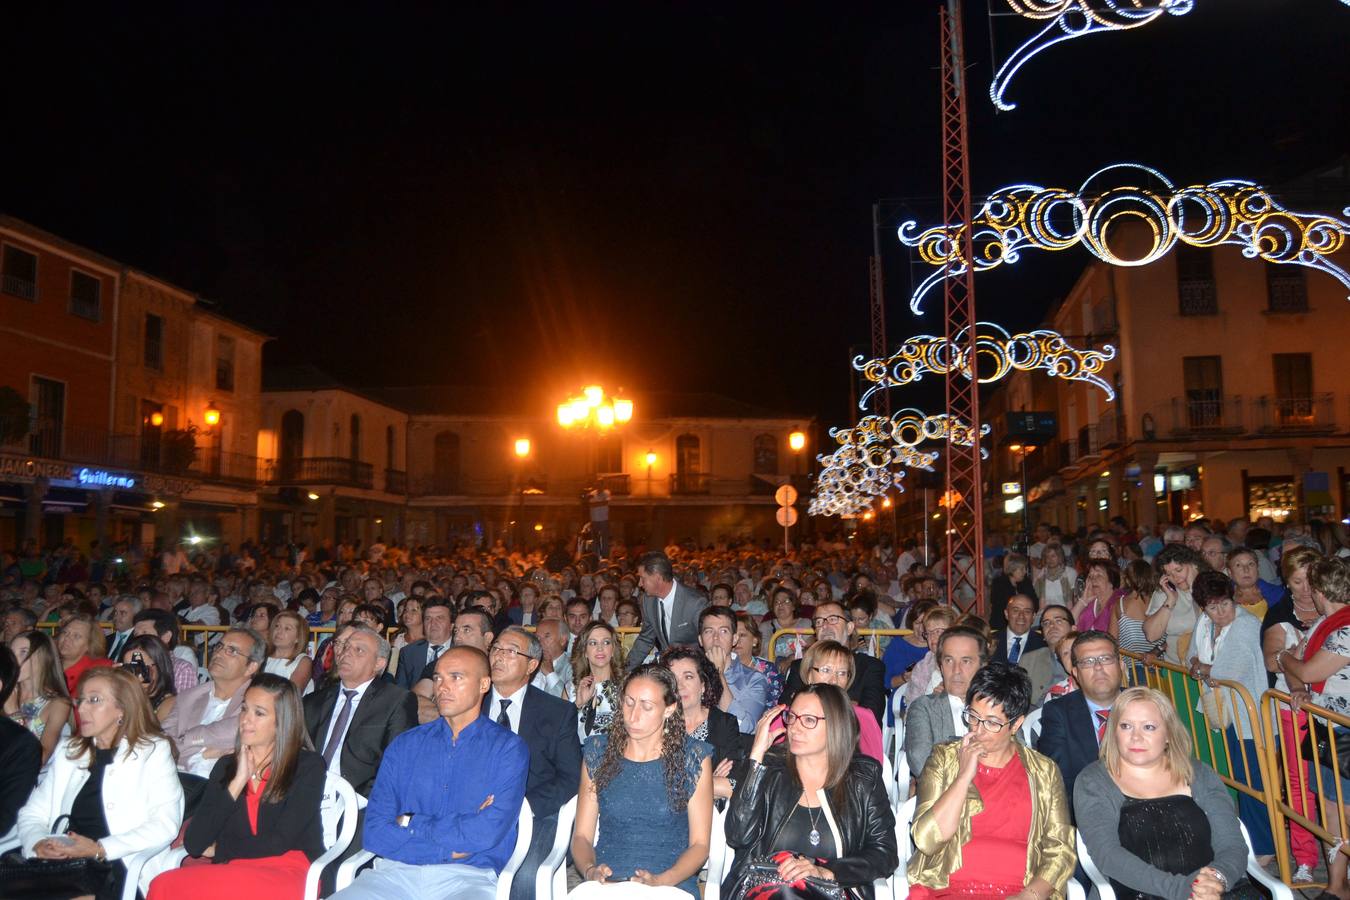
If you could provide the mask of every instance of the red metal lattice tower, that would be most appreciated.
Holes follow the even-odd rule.
[[[885,359],[888,355],[885,320],[883,276],[878,244],[875,255],[869,258],[869,280],[871,339],[871,359]],[[883,508],[877,510],[877,534],[895,538],[895,510],[893,505],[889,510]],[[891,412],[889,391],[882,391],[878,393],[874,414],[889,419]],[[874,236],[877,231],[877,209],[874,205]]]
[[[953,359],[967,359],[972,377],[967,378],[954,365],[946,378],[946,414],[969,424],[975,436],[980,434],[974,280],[971,229],[972,208],[969,157],[967,95],[961,0],[947,0],[941,13],[942,51],[942,222],[960,227],[954,238],[960,242],[959,259],[967,261],[963,273],[944,279],[945,333]],[[945,448],[947,533],[946,550],[948,591],[953,605],[985,615],[983,563],[982,483],[979,440],[967,448],[949,440]],[[963,343],[959,347],[954,344],[959,336]]]

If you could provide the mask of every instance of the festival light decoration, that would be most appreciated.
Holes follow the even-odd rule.
[[[1156,169],[1133,163],[1118,163],[1096,171],[1077,191],[1019,183],[996,190],[981,206],[970,226],[973,264],[977,273],[1017,262],[1023,249],[1058,251],[1082,244],[1097,258],[1116,266],[1143,266],[1157,261],[1181,242],[1205,249],[1229,244],[1240,247],[1244,256],[1273,263],[1300,265],[1327,273],[1350,290],[1350,274],[1330,260],[1350,235],[1350,222],[1328,215],[1290,211],[1274,200],[1267,189],[1249,181],[1236,179],[1178,188]],[[912,219],[899,226],[899,241],[916,249],[921,260],[935,269],[915,288],[910,301],[911,312],[921,316],[924,297],[945,279],[963,275],[971,261],[964,258],[964,223],[939,225],[920,232]],[[1127,256],[1111,248],[1112,226],[1142,222],[1151,238],[1146,251]],[[1105,186],[1123,176],[1157,179],[1162,189],[1135,185]]]
[[[1115,348],[1108,344],[1100,350],[1074,348],[1057,331],[1039,330],[1011,335],[997,324],[980,322],[977,327],[976,354],[990,363],[978,380],[983,384],[998,381],[1012,371],[1044,370],[1050,376],[1088,383],[1100,388],[1109,400],[1114,399],[1114,390],[1100,375],[1105,363],[1115,357]],[[864,410],[876,392],[917,382],[926,374],[943,375],[955,370],[970,379],[973,375],[964,330],[949,343],[944,336],[920,335],[907,339],[889,358],[865,360],[863,356],[854,357],[853,365],[872,385],[861,397],[859,407]]]
[[[1185,15],[1193,9],[1194,0],[1006,0],[1014,13],[1025,18],[1046,22],[1043,28],[1017,48],[999,68],[990,86],[990,96],[996,107],[1002,110],[1013,110],[1017,105],[1005,100],[1005,94],[1012,79],[1023,66],[1038,54],[1056,44],[1091,34],[1135,29],[1151,23],[1165,14],[1176,16]]]

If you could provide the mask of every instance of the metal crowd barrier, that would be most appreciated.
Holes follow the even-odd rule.
[[[815,634],[814,628],[781,628],[774,631],[771,636],[767,648],[761,648],[762,655],[776,645],[779,637],[793,635],[813,638]],[[913,633],[911,629],[888,629],[866,628],[857,630],[857,634],[867,638],[890,638],[907,636]],[[776,664],[789,657],[782,657],[774,659],[765,654],[765,658],[769,659]],[[800,649],[803,653],[812,641],[804,641]],[[878,652],[871,654],[880,659],[882,654],[878,643]]]
[[[1290,841],[1285,839],[1285,824],[1289,825],[1291,838],[1298,836],[1298,828],[1312,834],[1317,840],[1350,855],[1350,845],[1341,844],[1342,836],[1347,834],[1347,807],[1350,803],[1350,791],[1342,788],[1342,772],[1350,766],[1350,752],[1343,754],[1337,748],[1336,732],[1350,728],[1350,717],[1310,704],[1305,704],[1294,714],[1290,694],[1269,689],[1262,695],[1260,712],[1264,746],[1270,771],[1280,770],[1283,776],[1268,783],[1268,806],[1271,811],[1281,880],[1290,885],[1293,866]],[[1300,882],[1299,888],[1313,887]]]

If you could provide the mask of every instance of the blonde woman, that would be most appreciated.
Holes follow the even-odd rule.
[[[312,689],[312,662],[307,652],[310,636],[309,627],[304,617],[293,611],[288,610],[275,613],[267,632],[269,652],[264,672],[290,679],[301,692],[308,694]]]
[[[622,644],[615,629],[606,622],[592,622],[583,629],[575,640],[571,662],[573,674],[575,703],[579,710],[578,723],[579,739],[584,743],[590,735],[606,732],[619,708],[619,695],[624,669],[624,656]]]
[[[1190,758],[1190,740],[1170,701],[1157,690],[1135,686],[1117,696],[1107,721],[1099,760],[1084,768],[1075,781],[1074,802],[1081,836],[1097,868],[1111,880],[1121,900],[1154,895],[1175,900],[1216,900],[1236,887],[1246,871],[1247,850],[1230,797],[1221,779],[1207,766]]]
[[[1047,544],[1042,552],[1041,561],[1042,567],[1040,575],[1034,581],[1035,594],[1039,601],[1041,608],[1053,604],[1059,604],[1069,607],[1073,606],[1074,598],[1073,594],[1076,578],[1074,572],[1066,567],[1064,552],[1059,544]]]

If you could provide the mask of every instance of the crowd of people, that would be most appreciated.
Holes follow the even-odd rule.
[[[1312,881],[1323,847],[1305,828],[1275,836],[1263,802],[1244,793],[1235,807],[1215,772],[1191,752],[1192,723],[1216,729],[1226,760],[1259,791],[1259,723],[1212,685],[1238,682],[1255,698],[1273,685],[1294,697],[1280,724],[1290,805],[1314,818],[1319,805],[1350,806],[1349,788],[1291,751],[1308,736],[1307,703],[1350,714],[1350,540],[1341,526],[1202,521],[1150,530],[1119,521],[1071,535],[1044,524],[1020,547],[990,555],[987,619],[951,604],[946,564],[915,540],[869,545],[821,539],[784,553],[747,543],[644,551],[614,542],[606,559],[557,549],[356,547],[177,546],[146,556],[25,547],[0,565],[0,841],[28,896],[120,896],[127,857],[155,853],[139,874],[146,898],[300,895],[309,866],[324,851],[319,812],[333,802],[325,779],[341,775],[364,800],[354,844],[377,860],[338,892],[336,862],[323,872],[323,892],[348,899],[394,895],[489,898],[514,847],[525,803],[534,826],[512,897],[533,897],[535,871],[558,837],[562,809],[576,798],[569,854],[576,896],[697,895],[719,809],[733,858],[725,895],[864,896],[899,867],[894,807],[882,774],[887,733],[901,734],[915,803],[906,878],[917,895],[1051,900],[1078,876],[1075,827],[1099,870],[1126,896],[1213,899],[1243,887],[1247,853],[1239,820],[1259,857],[1290,841],[1298,883]],[[1155,690],[1127,688],[1125,652],[1185,669],[1202,687],[1196,710],[1179,709]],[[1330,850],[1328,894],[1350,900],[1344,854]],[[1038,709],[1039,734],[1028,744],[1021,726]],[[76,873],[49,860],[86,860]]]

